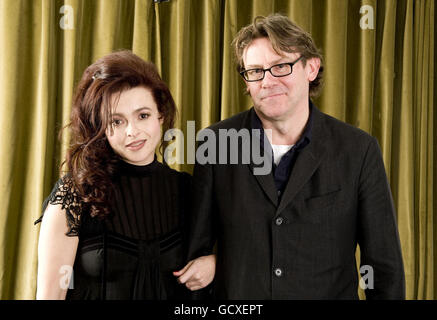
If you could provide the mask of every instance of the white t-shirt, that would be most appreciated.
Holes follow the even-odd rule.
[[[276,166],[278,165],[280,161],[284,154],[285,154],[295,145],[272,145],[272,148],[274,156],[274,162]]]

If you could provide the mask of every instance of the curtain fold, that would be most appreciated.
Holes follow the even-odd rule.
[[[415,82],[413,86],[413,115],[415,127],[414,133],[415,145],[414,159],[416,172],[415,179],[415,206],[418,240],[418,245],[415,253],[417,269],[415,273],[417,285],[417,298],[422,299],[433,294],[434,290],[434,256],[434,219],[432,212],[435,193],[433,189],[433,169],[434,165],[433,154],[434,143],[433,134],[429,129],[433,127],[434,112],[433,94],[432,90],[434,73],[434,47],[429,45],[434,37],[434,11],[435,1],[416,1],[414,5],[414,21],[413,26],[415,51],[413,69]]]
[[[414,276],[416,267],[415,252],[417,250],[415,242],[416,232],[415,233],[414,200],[415,196],[414,179],[415,175],[414,166],[412,159],[414,155],[414,143],[413,138],[414,126],[412,121],[413,117],[413,49],[412,40],[413,42],[413,2],[404,3],[402,13],[399,5],[397,12],[400,21],[404,21],[404,25],[397,28],[397,37],[395,62],[396,68],[396,85],[394,89],[394,99],[392,153],[391,162],[390,179],[392,191],[397,211],[397,218],[403,255],[406,280],[406,286],[408,290],[410,298],[417,297],[415,286],[416,281]]]
[[[59,176],[59,165],[64,157],[70,136],[67,131],[59,141],[58,132],[69,120],[73,90],[85,68],[103,55],[119,49],[130,49],[144,59],[154,62],[173,94],[179,113],[176,125],[185,134],[183,163],[171,165],[176,169],[192,172],[192,158],[187,153],[190,147],[188,121],[194,121],[195,132],[207,126],[251,107],[251,100],[245,92],[245,85],[235,68],[231,42],[238,30],[252,21],[255,16],[281,12],[312,34],[325,59],[325,83],[321,96],[314,101],[321,110],[366,131],[376,137],[380,145],[395,204],[405,267],[407,299],[435,299],[437,295],[437,255],[434,248],[437,243],[436,210],[436,150],[435,107],[436,103],[435,76],[436,47],[435,20],[436,6],[434,0],[196,0],[172,0],[160,3],[149,0],[0,0],[0,183],[0,299],[34,299],[36,286],[37,250],[39,226],[33,226],[33,221],[40,216],[41,205]]]

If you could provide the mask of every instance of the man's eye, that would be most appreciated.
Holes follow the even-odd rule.
[[[146,113],[141,113],[140,115],[140,119],[147,119],[150,115]]]
[[[290,67],[290,65],[286,63],[282,63],[284,64],[279,64],[272,67],[272,71],[278,74],[287,74],[291,72]]]
[[[257,75],[262,73],[263,71],[263,69],[250,69],[252,70],[248,70],[247,73],[249,75]]]

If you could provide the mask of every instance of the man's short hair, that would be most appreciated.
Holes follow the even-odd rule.
[[[319,50],[316,46],[310,34],[292,22],[287,16],[280,14],[272,14],[266,17],[262,16],[257,16],[252,23],[242,28],[235,37],[232,43],[234,50],[238,72],[244,70],[243,54],[245,49],[250,45],[253,40],[260,38],[268,38],[270,41],[274,50],[280,55],[280,51],[291,53],[300,53],[303,57],[302,62],[305,66],[307,59],[316,57],[320,59],[321,65],[317,76],[314,80],[310,82],[309,89],[309,95],[314,98],[320,93],[322,85],[323,69],[323,58]]]

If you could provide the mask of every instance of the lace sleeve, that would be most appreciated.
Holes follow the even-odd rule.
[[[51,193],[45,200],[43,204],[42,212],[44,212],[49,204],[55,205],[60,204],[66,213],[67,222],[69,230],[66,234],[68,236],[78,236],[80,227],[81,219],[81,212],[82,208],[80,199],[74,187],[73,182],[71,178],[66,176],[57,181]],[[42,221],[43,215],[33,223],[36,224]]]

